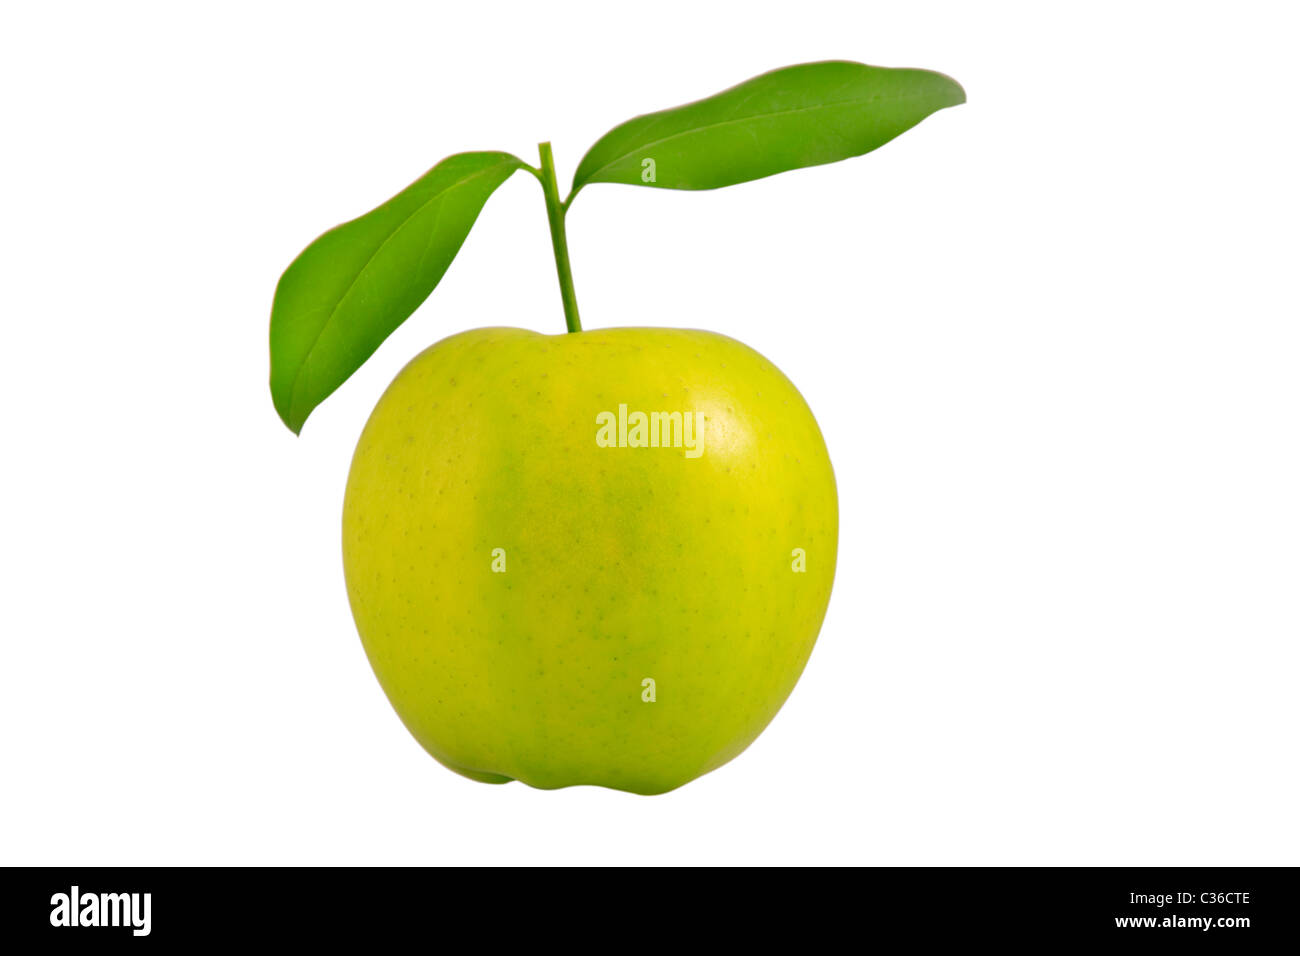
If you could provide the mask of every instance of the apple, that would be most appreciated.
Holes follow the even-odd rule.
[[[752,742],[782,706],[808,661],[829,601],[836,560],[838,509],[832,466],[816,421],[795,387],[764,356],[723,335],[694,330],[615,328],[547,335],[515,328],[483,328],[451,336],[423,352],[398,375],[375,408],[359,440],[347,483],[343,520],[344,565],[349,599],[366,654],[394,709],[419,743],[442,764],[476,781],[518,781],[545,789],[587,784],[651,795],[671,790],[731,760]]]
[[[566,331],[557,337],[511,328],[481,329],[453,336],[426,350],[400,373],[377,405],[359,441],[347,484],[343,524],[345,576],[353,614],[372,668],[401,719],[429,753],[456,772],[485,783],[518,780],[542,789],[591,784],[646,794],[666,792],[726,763],[754,740],[786,700],[809,658],[828,604],[835,569],[838,517],[834,475],[818,425],[795,387],[766,359],[734,340],[705,331],[637,328],[583,331],[565,227],[575,197],[597,183],[666,190],[707,191],[863,155],[891,141],[936,111],[965,102],[962,86],[939,72],[832,60],[781,67],[699,100],[631,119],[608,130],[585,153],[562,200],[550,142],[539,142],[537,167],[508,152],[489,150],[451,154],[382,205],[319,236],[283,271],[272,304],[270,390],[276,412],[296,435],[316,407],[345,382],[438,285],[492,193],[517,172],[531,175],[542,189]]]

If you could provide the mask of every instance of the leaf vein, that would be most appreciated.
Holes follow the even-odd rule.
[[[878,95],[863,98],[845,100],[834,103],[824,103],[811,106],[762,113],[750,114],[742,117],[706,124],[666,136],[660,139],[641,144],[600,166],[584,179],[582,186],[593,181],[594,177],[638,154],[672,141],[706,131],[759,119],[767,119],[780,116],[814,112],[820,110],[861,106],[885,98]],[[904,94],[888,98],[898,100],[917,99],[934,95],[927,93]]]

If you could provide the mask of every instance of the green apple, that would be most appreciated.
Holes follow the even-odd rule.
[[[545,335],[513,328],[487,328],[451,336],[423,352],[398,375],[375,409],[359,441],[349,476],[343,518],[345,573],[353,614],[370,663],[399,716],[422,746],[447,767],[483,783],[519,780],[540,789],[589,784],[646,794],[669,791],[733,759],[754,740],[786,700],[809,658],[828,604],[836,558],[838,511],[832,466],[815,419],[794,386],[764,357],[733,339],[704,331],[628,328]]]
[[[297,435],[310,415],[427,299],[452,262],[490,195],[516,172],[533,176],[542,190],[567,333],[555,337],[514,329],[481,329],[448,338],[419,355],[395,380],[368,421],[351,466],[343,517],[345,573],[354,617],[373,669],[403,722],[433,757],[467,777],[484,782],[520,781],[542,789],[590,783],[647,794],[670,790],[729,761],[755,739],[788,697],[811,653],[829,600],[836,559],[838,513],[833,473],[819,427],[798,392],[770,362],[738,342],[704,331],[636,329],[583,330],[570,262],[565,221],[576,197],[593,184],[706,191],[863,155],[894,139],[936,111],[966,101],[959,83],[933,71],[824,60],[773,70],[705,98],[628,120],[611,129],[585,153],[562,200],[550,142],[538,143],[538,167],[502,151],[457,152],[376,208],[319,236],[288,266],[277,285],[271,318],[271,398],[284,424]]]

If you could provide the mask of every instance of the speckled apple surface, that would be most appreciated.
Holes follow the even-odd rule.
[[[735,340],[703,331],[625,328],[546,335],[520,329],[486,328],[455,335],[425,350],[398,375],[375,408],[356,449],[347,485],[343,521],[343,552],[349,598],[365,651],[398,716],[427,751],[452,770],[487,783],[517,779],[540,789],[589,784],[648,794],[671,790],[729,761],[756,739],[790,694],[811,653],[829,601],[836,559],[838,512],[833,470],[815,418],[793,385],[764,357]],[[633,411],[692,412],[702,418],[699,458],[678,447],[600,447],[597,416],[622,404]]]

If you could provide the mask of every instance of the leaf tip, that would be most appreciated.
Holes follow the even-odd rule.
[[[953,106],[965,104],[967,101],[967,94],[962,85],[952,77],[942,73],[938,74],[948,83],[949,102],[945,106]]]
[[[273,380],[270,388],[273,406],[282,423],[296,436],[300,435],[303,424],[303,420],[295,418],[292,413],[289,397],[284,394],[281,389],[277,388],[276,382]]]

